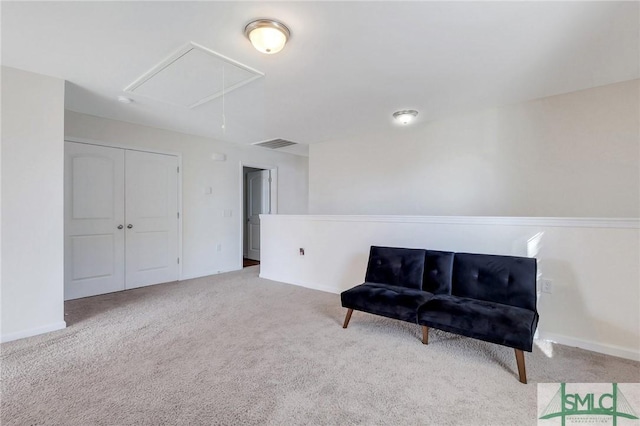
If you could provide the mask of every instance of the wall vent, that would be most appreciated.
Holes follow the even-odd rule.
[[[293,145],[296,145],[297,143],[290,141],[282,139],[274,139],[272,140],[255,143],[252,145],[259,146],[271,149],[277,149],[282,148]]]
[[[186,45],[145,73],[124,89],[125,92],[146,97],[152,99],[170,104],[188,108],[194,108],[264,76],[261,72],[200,45],[191,42]]]

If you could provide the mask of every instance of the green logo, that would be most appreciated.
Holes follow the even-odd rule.
[[[539,419],[545,420],[560,417],[563,426],[565,426],[567,417],[578,416],[584,416],[581,421],[577,419],[573,419],[575,423],[593,423],[593,421],[588,420],[586,416],[592,416],[590,419],[594,416],[610,416],[614,426],[616,426],[618,418],[624,418],[633,420],[637,420],[638,418],[632,407],[618,387],[617,383],[612,383],[612,388],[611,393],[599,393],[593,392],[577,393],[567,393],[566,388],[566,383],[561,383],[560,387],[542,413]]]

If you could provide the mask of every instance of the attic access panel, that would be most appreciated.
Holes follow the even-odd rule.
[[[159,101],[188,108],[193,108],[201,105],[264,76],[263,73],[195,43],[191,42],[166,59],[155,66],[124,89],[125,92],[142,96]]]

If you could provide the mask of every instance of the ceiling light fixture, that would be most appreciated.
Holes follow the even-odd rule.
[[[245,28],[244,32],[251,42],[254,47],[259,51],[266,54],[274,54],[283,49],[290,36],[290,31],[283,23],[269,19],[260,19],[249,23]]]
[[[408,124],[415,119],[415,118],[418,114],[418,111],[414,110],[402,110],[394,113],[393,112],[393,117],[401,123],[405,125]]]
[[[133,99],[130,98],[125,96],[118,96],[117,100],[122,103],[126,104],[130,104],[133,103]]]

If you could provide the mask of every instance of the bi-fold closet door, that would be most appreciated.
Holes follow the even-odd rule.
[[[178,261],[178,160],[176,156],[71,142],[65,142],[65,300],[89,296],[177,280],[179,272]]]

